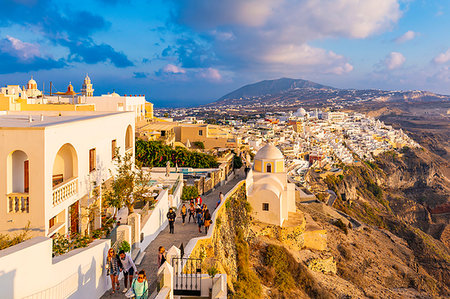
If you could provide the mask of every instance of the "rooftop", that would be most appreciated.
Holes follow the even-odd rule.
[[[110,115],[119,114],[117,113],[92,113],[86,114],[82,113],[78,114],[68,114],[63,112],[61,116],[53,114],[52,115],[44,114],[0,114],[0,128],[22,128],[45,127],[52,126],[72,122],[86,120],[102,117]],[[40,120],[42,116],[43,120]],[[30,117],[32,120],[30,123]]]

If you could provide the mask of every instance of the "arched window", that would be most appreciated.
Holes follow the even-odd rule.
[[[272,171],[272,166],[270,163],[266,165],[266,172],[271,173]]]
[[[125,149],[127,150],[131,148],[132,148],[133,144],[133,133],[131,125],[130,124],[127,128],[125,138]]]

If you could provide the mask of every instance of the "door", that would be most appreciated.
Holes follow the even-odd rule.
[[[78,201],[69,207],[69,222],[70,220],[69,227],[69,235],[71,235],[79,233],[79,203]]]
[[[28,193],[29,191],[29,160],[25,160],[27,161],[24,161],[24,193]]]

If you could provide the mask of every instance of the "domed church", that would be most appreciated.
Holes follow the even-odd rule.
[[[252,207],[252,213],[254,218],[262,222],[276,225],[283,226],[283,222],[288,219],[288,212],[296,212],[295,197],[295,185],[287,182],[287,174],[285,170],[284,157],[280,150],[273,145],[268,143],[258,151],[254,158],[253,179],[253,184],[249,189],[248,200]]]

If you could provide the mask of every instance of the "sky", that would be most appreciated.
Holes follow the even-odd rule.
[[[157,107],[189,107],[211,102],[241,86],[262,80],[286,77],[304,79],[339,88],[404,90],[419,89],[450,95],[450,0],[194,0],[29,0],[0,0],[0,86],[11,84],[25,85],[32,75],[40,88],[48,92],[50,80],[57,91],[64,91],[70,81],[78,91],[86,74],[92,79],[96,95],[115,91],[120,94],[142,94]]]

